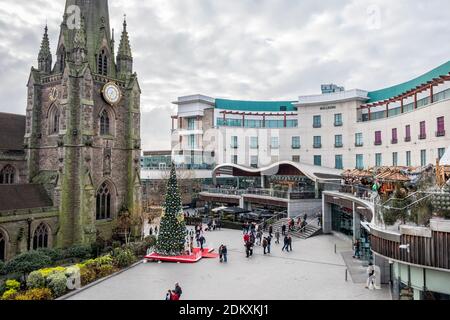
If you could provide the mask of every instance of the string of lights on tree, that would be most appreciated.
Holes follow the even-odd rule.
[[[163,206],[164,210],[161,219],[160,231],[156,247],[157,253],[162,255],[171,256],[181,255],[184,251],[185,246],[186,226],[183,213],[181,197],[178,185],[175,167],[176,165],[172,164],[170,176],[167,187],[166,197]]]

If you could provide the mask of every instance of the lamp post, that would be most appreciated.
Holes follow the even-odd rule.
[[[27,250],[30,251],[31,249],[31,225],[34,219],[33,218],[29,218],[27,219],[28,227],[28,233],[27,246]]]

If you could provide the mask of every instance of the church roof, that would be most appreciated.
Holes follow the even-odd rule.
[[[0,149],[7,150],[24,150],[24,137],[25,133],[26,117],[22,115],[4,113],[0,113]]]
[[[52,207],[53,205],[52,201],[47,194],[43,186],[35,184],[14,184],[10,185],[0,185],[0,211],[18,210],[27,209],[43,208]]]

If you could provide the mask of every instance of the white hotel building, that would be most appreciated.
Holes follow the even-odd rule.
[[[419,166],[433,163],[444,154],[450,143],[450,137],[446,130],[450,117],[450,61],[425,74],[402,84],[372,92],[358,89],[345,91],[335,86],[336,92],[310,96],[300,96],[296,101],[244,101],[217,99],[201,95],[184,96],[177,99],[178,111],[172,118],[172,150],[175,161],[189,166],[206,168],[210,165],[232,164],[242,167],[262,168],[281,161],[286,161],[332,169],[365,168],[377,166]]]

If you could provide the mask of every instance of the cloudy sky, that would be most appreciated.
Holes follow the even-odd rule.
[[[320,84],[334,82],[347,88],[378,89],[408,80],[450,60],[449,20],[450,2],[445,0],[416,1],[412,0],[319,0],[110,0],[111,27],[115,27],[117,36],[125,12],[127,17],[135,64],[143,92],[142,136],[144,149],[170,149],[170,114],[176,113],[172,103],[178,96],[199,93],[215,97],[257,100],[295,100],[299,95],[320,93]],[[54,52],[64,7],[64,0],[0,0],[0,112],[25,113],[26,84],[31,66],[35,66],[44,24],[48,21],[52,49]]]

